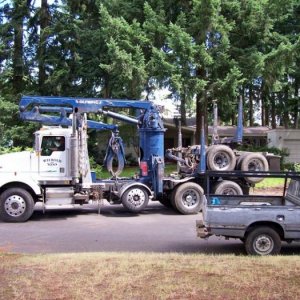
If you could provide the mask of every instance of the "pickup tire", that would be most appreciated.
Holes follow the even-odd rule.
[[[225,181],[221,181],[216,184],[213,189],[213,193],[219,195],[243,195],[243,191],[241,187],[236,183],[232,181],[228,180],[223,180]]]
[[[207,166],[209,170],[218,171],[231,171],[235,169],[236,163],[236,158],[234,153],[232,149],[225,145],[213,145],[208,148],[207,153]]]
[[[197,184],[193,182],[187,182],[178,186],[172,195],[172,204],[175,210],[176,210],[185,215],[192,214],[196,214],[202,209],[203,199],[204,190]]]
[[[129,188],[123,193],[123,194],[121,198],[122,203],[124,207],[128,209],[130,211],[136,213],[141,212],[147,205],[149,201],[149,196],[145,188],[138,186],[134,186]]]
[[[0,196],[0,219],[5,222],[25,222],[30,218],[33,213],[34,209],[34,202],[33,198],[29,192],[24,189],[20,188],[9,188],[3,192]]]
[[[281,240],[279,234],[273,229],[269,227],[256,227],[246,236],[245,241],[245,246],[246,252],[250,255],[276,255],[280,253],[281,247]]]

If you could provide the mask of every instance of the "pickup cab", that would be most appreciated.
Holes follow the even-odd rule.
[[[198,237],[203,238],[207,238],[211,236],[222,236],[227,239],[232,238],[239,239],[244,243],[246,251],[249,255],[274,255],[280,253],[282,241],[290,242],[295,241],[300,241],[300,173],[290,172],[272,174],[271,173],[260,175],[266,177],[281,177],[285,178],[281,195],[215,195],[207,194],[203,201],[202,216],[202,220],[197,220],[196,228]],[[248,174],[245,176],[254,176],[254,174]],[[246,174],[239,174],[240,177]]]

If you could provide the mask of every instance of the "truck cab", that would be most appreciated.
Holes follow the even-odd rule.
[[[72,180],[68,171],[70,164],[70,157],[69,153],[70,147],[70,135],[71,133],[69,129],[59,128],[45,128],[40,130],[35,133],[35,149],[37,161],[36,171],[41,181],[44,177],[45,179],[66,180]]]

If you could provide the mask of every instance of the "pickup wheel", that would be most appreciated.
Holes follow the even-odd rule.
[[[245,239],[245,246],[246,252],[250,255],[276,255],[280,253],[281,247],[281,240],[279,234],[273,229],[269,227],[257,227],[248,234]]]
[[[11,188],[4,191],[0,196],[0,220],[7,222],[25,222],[30,218],[33,213],[34,207],[34,200],[29,192],[21,188]]]
[[[173,207],[181,213],[185,215],[190,214],[196,214],[201,210],[203,202],[203,195],[204,193],[202,188],[197,184],[193,182],[186,182],[177,187],[173,194],[172,195],[172,203]]]
[[[143,187],[137,186],[133,186],[126,190],[122,196],[121,199],[123,206],[132,212],[137,213],[143,210],[147,205],[149,201],[149,197],[147,192]]]

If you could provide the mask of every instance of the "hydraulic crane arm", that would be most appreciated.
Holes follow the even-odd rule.
[[[27,111],[30,106],[44,106],[48,105],[60,107],[69,107],[73,109],[77,108],[79,113],[96,113],[100,112],[104,107],[117,108],[130,108],[146,110],[150,109],[153,105],[151,102],[147,101],[128,100],[110,99],[75,98],[71,97],[61,97],[39,96],[22,96],[19,106],[21,112]]]

